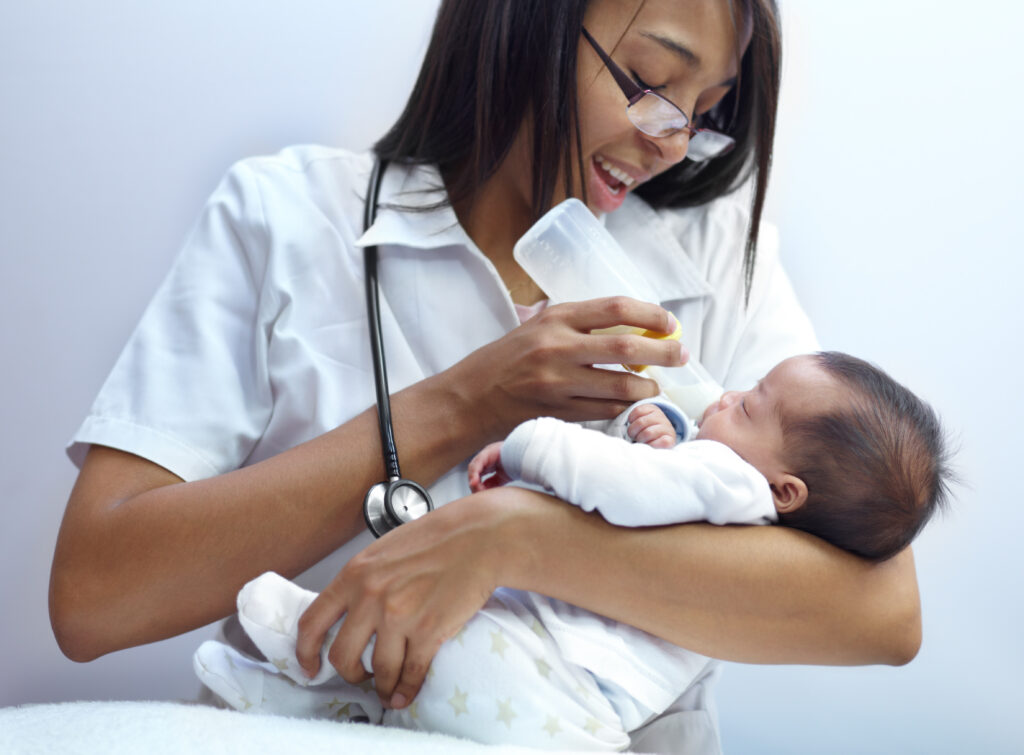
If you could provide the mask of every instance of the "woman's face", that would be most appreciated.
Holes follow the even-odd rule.
[[[585,27],[613,60],[645,89],[652,89],[678,106],[692,121],[710,109],[726,95],[737,77],[736,33],[727,0],[646,0],[635,17],[637,3],[618,0],[592,0],[585,13]],[[590,44],[580,38],[578,58],[578,81],[583,170],[589,208],[596,212],[611,212],[621,205],[627,192],[684,159],[689,139],[685,132],[659,139],[638,131],[626,114],[626,97]],[[738,34],[746,34],[741,21]]]

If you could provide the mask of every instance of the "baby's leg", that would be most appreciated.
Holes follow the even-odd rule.
[[[338,676],[326,657],[327,650],[340,625],[333,627],[322,650],[320,672],[312,679],[307,678],[296,661],[295,650],[299,619],[316,595],[270,571],[246,584],[239,593],[237,601],[239,622],[268,662],[258,662],[224,644],[212,641],[204,643],[194,655],[194,668],[201,681],[229,704],[239,710],[314,718],[364,719],[379,724],[383,710],[371,681],[354,687]],[[364,666],[372,653],[372,643],[364,654]]]
[[[200,681],[231,707],[242,712],[349,721],[366,721],[380,723],[382,708],[371,683],[354,686],[337,677],[317,686],[301,686],[286,676],[273,663],[256,661],[226,644],[208,640],[202,644],[193,656],[193,667]]]
[[[384,711],[384,724],[451,734],[486,743],[512,744],[550,749],[624,750],[630,741],[617,714],[600,691],[592,675],[584,669],[561,659],[557,646],[535,617],[509,592],[498,591],[453,639],[443,644],[416,699],[405,709]]]

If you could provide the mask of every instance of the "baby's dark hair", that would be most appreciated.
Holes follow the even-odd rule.
[[[874,365],[841,352],[822,352],[812,356],[821,368],[853,395],[837,409],[818,416],[783,416],[784,455],[793,473],[807,484],[808,498],[802,508],[780,516],[780,524],[810,532],[847,551],[875,561],[886,560],[907,546],[937,510],[947,505],[951,477],[945,440],[937,415],[931,407]]]

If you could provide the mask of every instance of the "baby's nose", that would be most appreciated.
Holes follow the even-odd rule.
[[[736,391],[728,391],[723,394],[719,402],[721,408],[726,408],[736,403],[740,396],[740,393]]]

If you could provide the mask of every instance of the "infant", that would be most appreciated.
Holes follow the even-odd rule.
[[[697,430],[670,401],[660,398],[635,405],[599,431],[549,418],[528,421],[475,457],[468,468],[474,491],[514,481],[535,484],[620,526],[651,526],[703,520],[718,524],[781,524],[805,530],[862,557],[881,561],[904,549],[946,499],[948,473],[942,435],[936,415],[926,404],[871,364],[838,352],[793,357],[780,363],[750,391],[726,393],[704,413]],[[220,643],[207,642],[195,653],[194,666],[201,680],[234,708],[308,717],[354,719],[447,733],[480,741],[562,749],[620,750],[630,746],[629,734],[676,702],[677,709],[706,707],[706,701],[688,699],[686,690],[717,675],[717,662],[627,625],[536,593],[500,588],[454,638],[443,644],[415,701],[403,710],[383,710],[370,681],[356,688],[338,677],[325,657],[337,625],[324,645],[320,674],[307,680],[294,658],[298,618],[316,596],[271,572],[247,584],[238,596],[239,621],[268,661],[257,662]],[[361,656],[369,671],[373,642]]]

